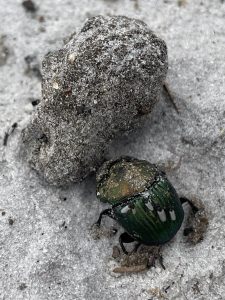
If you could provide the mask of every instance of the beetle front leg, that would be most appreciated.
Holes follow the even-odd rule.
[[[100,227],[102,219],[103,216],[107,216],[113,219],[115,219],[114,217],[113,210],[110,208],[103,210],[100,214],[98,219],[96,223],[93,224],[96,225],[99,227]]]
[[[103,216],[107,216],[113,219],[115,219],[113,212],[114,211],[110,208],[108,209],[106,209],[101,212],[97,221],[92,225],[91,230],[92,237],[97,240],[104,236],[106,237],[110,237],[116,234],[117,233],[117,229],[115,228],[108,229],[106,228],[104,229],[100,228],[102,219]]]
[[[135,241],[127,232],[125,232],[121,234],[119,238],[119,242],[122,250],[124,253],[124,254],[128,255],[128,251],[126,249],[124,245],[124,243],[131,243]]]

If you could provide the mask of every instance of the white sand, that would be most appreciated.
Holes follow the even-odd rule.
[[[35,1],[38,7],[37,16],[33,17],[25,11],[19,0],[0,0],[0,35],[6,35],[4,43],[9,48],[10,54],[5,65],[0,67],[0,212],[4,211],[6,215],[0,215],[0,299],[55,299],[105,299],[173,299],[186,300],[225,299],[225,210],[224,206],[225,184],[225,120],[225,2],[217,0],[196,1],[187,0],[185,6],[178,6],[178,1],[133,1],[123,0],[113,1],[93,0],[71,1],[55,0]],[[194,195],[203,200],[209,213],[209,228],[205,239],[196,246],[191,246],[186,243],[181,230],[173,241],[164,246],[163,252],[166,271],[162,270],[159,265],[144,273],[118,277],[113,277],[111,272],[114,262],[111,256],[112,246],[117,244],[118,236],[110,239],[106,238],[96,241],[90,235],[89,229],[104,206],[96,200],[94,177],[64,190],[54,188],[42,183],[39,179],[18,157],[20,131],[25,125],[33,108],[29,103],[29,97],[40,98],[41,88],[40,80],[34,76],[25,74],[26,66],[24,56],[36,54],[39,62],[47,51],[56,49],[63,44],[63,39],[75,31],[87,17],[99,14],[121,14],[142,19],[167,42],[169,55],[169,70],[167,80],[179,109],[179,115],[163,97],[149,118],[145,126],[128,136],[117,140],[110,149],[109,158],[118,155],[130,155],[160,164],[176,164],[182,156],[180,167],[176,170],[169,172],[168,176],[180,194],[190,197]],[[6,148],[2,144],[5,132],[15,121],[20,125],[9,139]],[[37,20],[40,15],[44,16],[45,22],[41,23]],[[9,225],[9,218],[14,220],[14,224]],[[61,199],[67,197],[66,202]]]

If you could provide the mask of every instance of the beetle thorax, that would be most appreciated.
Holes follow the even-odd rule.
[[[120,160],[109,166],[103,180],[98,183],[98,196],[101,200],[109,202],[112,204],[119,202],[123,199],[130,197],[138,193],[145,191],[148,186],[154,181],[156,176],[158,172],[157,168],[153,165],[139,160],[129,160],[131,161],[124,160]]]

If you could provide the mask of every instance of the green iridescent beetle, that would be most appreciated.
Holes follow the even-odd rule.
[[[198,209],[188,199],[179,197],[176,191],[163,172],[155,165],[143,160],[139,160],[131,157],[122,157],[116,160],[105,162],[98,172],[96,177],[97,183],[97,198],[102,201],[111,204],[111,208],[105,209],[101,213],[95,225],[100,226],[102,218],[105,215],[114,219],[125,229],[124,233],[120,235],[119,242],[124,253],[129,254],[123,244],[138,241],[136,248],[141,244],[158,246],[163,244],[172,239],[180,228],[184,218],[184,211],[182,205],[185,201],[189,203],[195,213]]]

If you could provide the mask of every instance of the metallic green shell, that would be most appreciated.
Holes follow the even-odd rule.
[[[184,212],[178,196],[174,188],[166,178],[161,177],[158,182],[154,183],[147,191],[139,195],[135,196],[120,204],[113,207],[114,214],[116,219],[130,235],[135,239],[146,245],[157,245],[165,243],[173,238],[181,226],[184,216]]]
[[[105,162],[97,175],[97,197],[102,201],[110,203],[112,206],[114,217],[123,228],[135,239],[146,245],[157,245],[165,243],[174,237],[181,225],[184,217],[184,212],[178,196],[175,190],[164,174],[156,166],[146,161],[136,159],[129,157],[122,157],[121,159]]]

